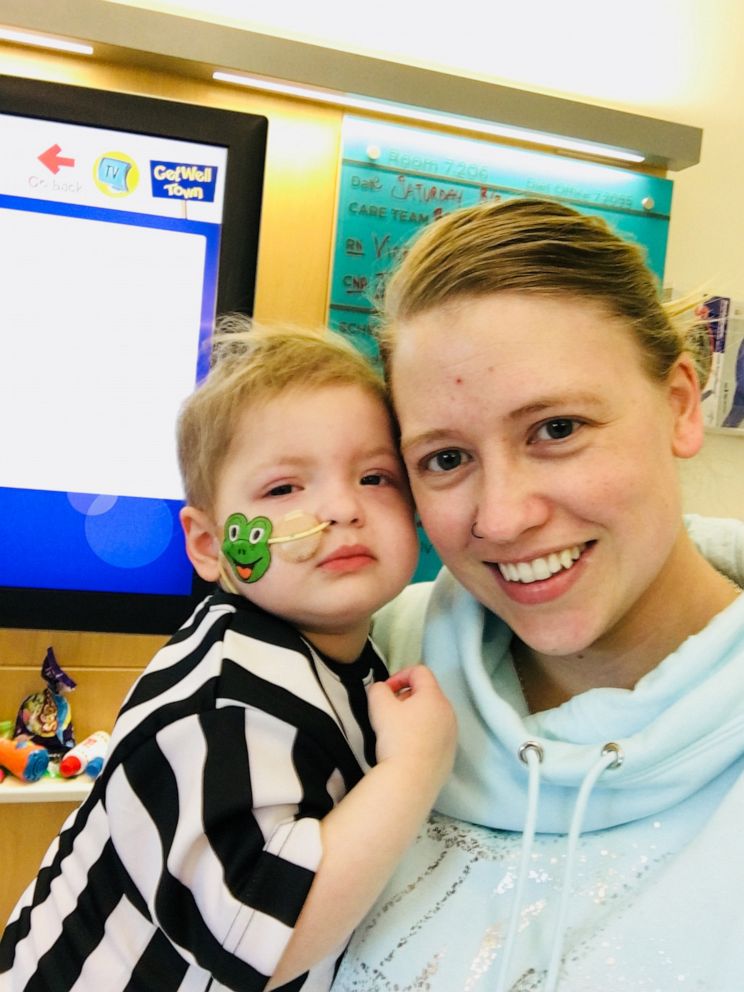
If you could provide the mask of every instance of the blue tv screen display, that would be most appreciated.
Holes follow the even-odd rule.
[[[264,118],[148,99],[0,77],[0,131],[4,153],[0,162],[0,358],[4,384],[0,394],[0,625],[154,632],[167,632],[184,620],[201,590],[186,556],[177,514],[184,500],[175,452],[174,429],[178,408],[208,368],[210,336],[217,311],[251,311],[266,127]]]

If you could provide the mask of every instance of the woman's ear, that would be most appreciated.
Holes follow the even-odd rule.
[[[181,510],[179,515],[185,538],[185,543],[187,555],[198,575],[207,582],[217,582],[219,577],[219,563],[220,543],[215,531],[214,525],[209,516],[203,511],[188,505]]]
[[[672,414],[672,451],[678,458],[689,458],[697,454],[703,444],[704,430],[700,387],[694,362],[688,354],[683,354],[678,358],[668,376],[666,385]]]

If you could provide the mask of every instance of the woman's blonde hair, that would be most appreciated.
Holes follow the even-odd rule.
[[[431,309],[462,298],[509,291],[590,298],[604,305],[609,313],[627,319],[633,327],[650,376],[663,381],[682,352],[688,351],[693,357],[701,385],[707,381],[711,359],[708,334],[702,334],[699,322],[685,317],[700,300],[700,295],[681,304],[662,304],[656,279],[646,264],[644,250],[616,235],[602,219],[584,214],[551,200],[521,198],[498,202],[491,201],[444,215],[420,233],[387,286],[379,345],[389,372],[397,325]]]
[[[355,385],[367,391],[383,403],[394,421],[387,389],[382,377],[362,354],[339,335],[325,328],[309,329],[286,325],[259,325],[241,314],[228,314],[218,320],[213,341],[210,371],[203,382],[182,404],[177,423],[177,452],[187,503],[209,513],[213,508],[218,477],[229,450],[240,418],[247,408],[260,406],[287,389],[302,391],[319,389],[330,386]]]

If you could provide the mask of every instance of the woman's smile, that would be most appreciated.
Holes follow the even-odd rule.
[[[536,606],[557,600],[574,587],[584,573],[595,542],[573,546],[529,561],[511,562],[485,562],[499,586],[511,601],[527,606]]]
[[[527,584],[549,579],[563,570],[569,570],[579,558],[587,544],[582,543],[545,555],[541,555],[528,560],[522,560],[514,562],[495,562],[505,580],[509,582],[517,582]]]

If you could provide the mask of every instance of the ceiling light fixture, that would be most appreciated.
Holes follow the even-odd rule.
[[[76,54],[91,55],[95,52],[91,45],[56,37],[48,36],[6,28],[0,26],[0,39],[23,45],[46,48]]]
[[[413,121],[463,129],[469,131],[513,140],[631,163],[642,163],[646,157],[638,152],[517,127],[427,110],[402,104],[394,104],[386,101],[356,96],[322,88],[295,84],[263,77],[243,75],[220,70],[212,73],[215,80],[249,88],[352,109],[385,114]]]

